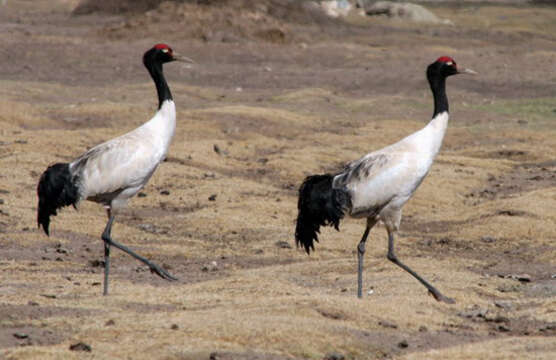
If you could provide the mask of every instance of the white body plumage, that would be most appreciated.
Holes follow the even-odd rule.
[[[449,116],[448,112],[442,112],[436,116],[422,129],[385,148],[372,152],[357,160],[350,163],[343,172],[335,176],[333,183],[333,188],[340,188],[345,187],[350,192],[352,205],[349,215],[357,218],[373,216],[386,219],[401,209],[411,197],[429,171],[432,164],[441,146],[448,122]],[[395,216],[394,224],[397,229],[399,225],[399,216]]]
[[[70,163],[70,172],[78,178],[80,200],[86,199],[105,204],[113,210],[125,206],[128,200],[144,187],[156,169],[160,162],[164,160],[175,131],[176,121],[175,103],[171,100],[165,100],[160,108],[152,119],[132,131],[94,147]]]

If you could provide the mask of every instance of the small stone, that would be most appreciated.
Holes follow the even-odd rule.
[[[58,296],[51,294],[42,294],[40,295],[46,298],[54,299]]]
[[[345,360],[345,356],[342,354],[335,352],[330,352],[332,353],[327,353],[323,358],[323,360]]]
[[[57,253],[63,254],[67,254],[69,251],[67,249],[60,247],[59,246],[56,250]]]
[[[30,336],[29,335],[24,333],[17,332],[13,334],[14,337],[18,339],[26,339]]]
[[[505,332],[509,332],[510,330],[510,328],[505,325],[500,325],[497,327],[498,331]]]
[[[398,343],[398,347],[401,348],[407,348],[409,345],[407,341],[408,340],[402,340],[402,341]]]
[[[147,194],[143,192],[139,192],[137,196],[142,198],[147,196]]]
[[[496,239],[490,236],[483,236],[482,238],[481,236],[481,241],[485,242],[486,243],[493,243],[497,240]]]
[[[160,191],[160,194],[163,195],[167,196],[171,194],[170,193],[168,190],[164,190]]]
[[[103,260],[99,260],[97,259],[95,260],[91,260],[89,261],[89,265],[92,267],[100,267],[104,268],[105,266],[105,262]]]
[[[556,329],[556,322],[554,323],[547,324],[538,329],[542,332],[555,331]]]
[[[176,324],[172,324],[171,327],[172,330],[178,330],[179,328],[180,327]]]
[[[93,286],[99,286],[102,284],[99,282],[94,282],[90,285]]]
[[[282,241],[279,241],[275,242],[275,245],[280,248],[289,249],[293,248],[292,247],[289,242],[281,240]]]
[[[217,194],[213,194],[209,196],[208,199],[210,201],[215,201],[217,197]]]
[[[379,325],[387,328],[391,328],[395,329],[398,328],[398,325],[394,323],[384,320],[382,320],[378,322]]]
[[[521,282],[531,282],[531,276],[527,274],[521,274],[517,275],[513,275],[512,277],[516,279]]]
[[[476,305],[471,308],[471,309],[464,311],[458,313],[458,317],[459,316],[467,318],[485,318],[487,314],[488,310],[489,309],[481,309]]]
[[[427,332],[428,330],[429,329],[425,326],[423,325],[419,327],[418,331],[421,332]]]
[[[92,350],[91,346],[85,343],[81,342],[78,343],[70,345],[69,349],[72,351],[78,351],[91,352]]]
[[[112,319],[108,320],[105,324],[105,326],[111,326],[115,325],[115,321]]]
[[[39,306],[39,303],[34,301],[29,301],[28,304],[30,306]]]
[[[495,301],[494,304],[496,307],[501,308],[505,310],[510,310],[511,308],[512,307],[510,302],[506,301]]]

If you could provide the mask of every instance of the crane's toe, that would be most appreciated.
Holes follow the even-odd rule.
[[[442,302],[449,304],[455,304],[455,300],[452,298],[447,297],[438,292],[433,291],[429,289],[429,294],[433,296],[437,301]]]
[[[167,271],[155,264],[151,264],[150,268],[151,272],[155,273],[162,278],[169,281],[177,281],[178,279],[167,272]]]

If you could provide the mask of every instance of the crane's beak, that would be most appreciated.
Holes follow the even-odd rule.
[[[172,55],[173,60],[183,62],[194,64],[196,62],[191,59],[174,52]]]
[[[473,70],[465,68],[460,68],[462,69],[458,69],[458,74],[467,74],[474,75],[479,74]]]

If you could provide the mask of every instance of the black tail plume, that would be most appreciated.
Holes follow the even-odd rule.
[[[71,205],[75,206],[79,198],[79,191],[70,172],[68,163],[57,163],[47,168],[40,178],[37,189],[38,199],[39,197],[37,221],[39,229],[42,226],[46,234],[49,235],[50,216],[56,216],[59,208]]]
[[[307,177],[299,188],[298,210],[298,214],[295,234],[296,244],[298,246],[302,245],[308,254],[314,249],[314,241],[318,242],[318,234],[321,226],[334,226],[338,231],[340,220],[343,218],[345,209],[351,206],[350,195],[346,190],[332,188],[333,175],[329,174],[315,175]]]

